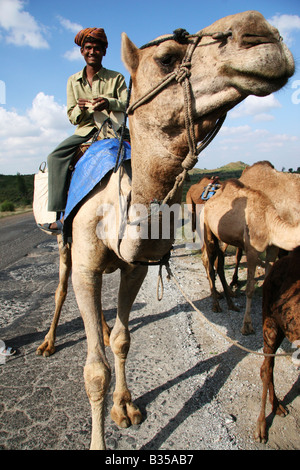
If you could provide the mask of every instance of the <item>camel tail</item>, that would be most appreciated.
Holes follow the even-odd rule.
[[[266,213],[266,220],[270,235],[270,244],[272,244],[287,251],[291,251],[300,245],[300,223],[293,225],[287,222],[280,218],[276,211],[274,207],[269,207]]]

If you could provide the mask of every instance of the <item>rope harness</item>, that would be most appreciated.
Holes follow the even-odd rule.
[[[131,95],[132,85],[132,81],[131,77],[128,90],[127,109],[124,118],[124,122],[121,128],[125,129],[128,115],[133,114],[136,109],[151,100],[170,84],[174,80],[182,86],[184,95],[185,119],[185,125],[189,149],[188,154],[182,163],[183,171],[177,176],[173,190],[167,195],[163,202],[166,203],[172,196],[176,190],[183,182],[188,171],[192,169],[198,160],[198,155],[205,149],[218,133],[226,118],[226,114],[219,119],[212,130],[206,136],[202,142],[197,146],[194,130],[194,122],[192,108],[192,89],[190,84],[191,68],[191,60],[194,51],[203,37],[210,37],[216,41],[223,41],[227,38],[232,35],[232,31],[209,33],[200,32],[190,35],[185,29],[176,29],[172,35],[149,42],[140,48],[142,50],[152,46],[157,46],[166,41],[173,40],[181,44],[187,44],[187,49],[184,57],[178,68],[168,74],[153,87],[133,103],[129,105]],[[119,153],[118,155],[115,170],[116,172],[120,164],[119,161]]]

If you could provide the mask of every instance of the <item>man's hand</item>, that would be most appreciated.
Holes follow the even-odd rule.
[[[93,100],[92,103],[94,111],[102,111],[109,108],[109,103],[107,99],[102,97],[101,97]]]
[[[90,102],[90,101],[86,99],[81,98],[79,99],[78,99],[77,103],[81,111],[85,110],[88,106],[88,105]]]

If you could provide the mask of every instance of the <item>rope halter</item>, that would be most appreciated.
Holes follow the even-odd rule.
[[[208,36],[217,41],[222,41],[232,35],[231,31],[223,32],[205,33],[201,31],[198,33],[191,35],[185,29],[178,29],[173,32],[173,35],[149,42],[139,49],[144,49],[152,46],[156,46],[166,41],[173,40],[181,44],[188,44],[186,53],[179,67],[168,74],[152,88],[128,107],[127,111],[127,115],[133,114],[136,109],[153,98],[170,83],[174,80],[182,86],[184,94],[185,110],[185,126],[187,133],[189,152],[182,164],[185,173],[194,167],[198,160],[199,153],[204,150],[216,135],[220,129],[227,115],[225,115],[219,119],[213,129],[197,147],[194,130],[194,124],[192,108],[192,91],[190,83],[191,69],[191,60],[194,51],[203,37]],[[132,82],[130,81],[129,93],[131,93]],[[186,175],[180,175],[180,180],[181,178]]]

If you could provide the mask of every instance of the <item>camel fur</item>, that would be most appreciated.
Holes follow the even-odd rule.
[[[263,301],[262,305],[263,317],[263,330],[264,348],[263,350],[265,354],[275,354],[280,345],[285,337],[296,347],[300,347],[300,247],[297,247],[294,251],[276,262],[265,280],[263,287]],[[275,393],[273,372],[274,368],[275,358],[271,356],[265,356],[261,369],[261,378],[263,386],[261,405],[261,410],[257,422],[255,433],[255,440],[265,443],[267,439],[267,426],[265,412],[267,396],[269,390],[269,397],[273,413],[283,417],[287,415],[287,411],[279,401]]]
[[[152,199],[162,201],[173,189],[177,176],[183,172],[182,164],[189,151],[188,139],[185,124],[185,105],[180,72],[175,79],[156,95],[134,111],[129,117],[132,150],[131,155],[132,177],[123,165],[116,173],[109,173],[86,199],[74,218],[71,250],[73,287],[85,327],[87,342],[87,357],[84,372],[85,387],[90,401],[92,413],[92,426],[91,449],[105,449],[104,430],[105,398],[110,382],[111,370],[105,352],[105,342],[101,324],[102,311],[101,300],[101,282],[103,274],[119,269],[121,273],[116,321],[109,337],[110,346],[114,354],[116,379],[111,416],[119,426],[124,427],[141,422],[142,414],[134,404],[126,381],[125,366],[130,343],[128,324],[131,307],[147,273],[147,267],[138,261],[159,260],[171,249],[174,239],[172,229],[168,239],[132,236],[134,224],[138,219],[137,208],[142,207],[149,212]],[[259,12],[246,12],[221,19],[201,32],[210,34],[202,37],[191,58],[188,73],[192,99],[193,121],[196,142],[200,142],[214,127],[218,119],[250,94],[262,96],[272,93],[282,87],[294,72],[294,63],[291,53],[281,41],[278,31],[267,23]],[[171,72],[179,69],[188,46],[173,39],[141,49],[137,48],[124,33],[122,39],[122,58],[132,78],[132,94],[131,99],[133,103]],[[105,218],[103,211],[104,207],[110,207],[115,216],[117,230],[108,230],[105,237],[102,225]],[[170,206],[181,202],[183,185],[179,185],[168,202]],[[212,37],[212,33],[230,31],[230,35]],[[39,352],[44,353],[48,347],[46,343]]]
[[[231,299],[224,273],[224,256],[219,247],[219,241],[235,246],[245,251],[247,259],[247,277],[246,294],[247,298],[246,307],[242,330],[242,334],[249,334],[254,332],[251,320],[251,303],[254,290],[255,272],[259,259],[259,254],[263,253],[268,247],[274,245],[288,251],[292,250],[300,244],[300,223],[293,225],[280,218],[274,206],[268,197],[261,192],[252,189],[246,186],[238,180],[227,180],[220,190],[205,205],[203,213],[204,232],[203,261],[210,284],[213,301],[213,311],[221,311],[219,304],[215,287],[214,264],[215,259],[219,260],[217,269],[222,283],[229,308],[233,308]]]

